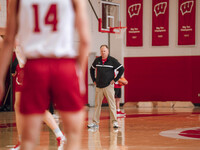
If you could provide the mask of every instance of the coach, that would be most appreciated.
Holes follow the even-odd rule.
[[[104,96],[105,96],[108,102],[110,110],[111,119],[113,126],[113,128],[118,128],[118,124],[116,114],[116,107],[114,95],[114,83],[117,82],[122,75],[124,71],[124,67],[118,62],[118,60],[111,56],[109,56],[109,49],[107,45],[101,45],[100,50],[101,56],[95,59],[90,69],[90,74],[93,81],[96,86],[95,103],[95,112],[93,118],[93,122],[87,126],[89,127],[87,128],[98,128],[99,126],[100,119],[101,107]],[[118,75],[115,77],[114,72],[115,68],[118,72],[119,71]],[[95,77],[95,72],[97,69],[96,75]]]

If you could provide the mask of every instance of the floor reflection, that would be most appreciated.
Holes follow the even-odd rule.
[[[98,128],[89,128],[88,131],[88,149],[91,150],[100,150],[104,149],[115,150],[122,149],[125,145],[125,117],[118,117],[119,128],[116,129],[112,128],[112,125],[110,121],[110,126],[106,129],[101,127],[101,126]],[[92,116],[94,111],[95,110],[91,109],[88,112],[88,118],[91,122],[92,119]],[[104,119],[106,117],[101,117],[101,119]],[[108,134],[106,136],[106,132],[110,134]],[[105,146],[108,145],[110,146]]]
[[[94,109],[95,108],[91,107],[87,109],[87,117],[85,123],[83,131],[82,142],[82,146],[81,150],[149,150],[198,150],[200,146],[200,107],[192,108],[126,108],[122,110],[126,112],[126,118],[118,118],[119,128],[115,130],[110,122],[109,107],[102,107],[99,129],[89,129],[88,131],[87,124],[92,122],[92,117],[94,113]],[[16,127],[15,116],[14,112],[0,112],[0,150],[7,150],[11,147],[17,143],[17,132]],[[38,145],[36,150],[57,150],[57,143],[54,135],[52,131],[43,123],[40,139],[38,139]],[[62,122],[60,122],[60,118],[57,118],[57,122],[62,130],[63,130]]]

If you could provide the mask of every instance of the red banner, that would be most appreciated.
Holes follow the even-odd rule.
[[[169,44],[169,0],[151,0],[153,1],[152,4],[152,46],[168,46]]]
[[[127,0],[127,28],[126,45],[129,46],[143,46],[143,0]]]
[[[179,9],[178,16],[179,14],[178,23],[178,45],[195,45],[195,20],[196,4],[196,0],[179,0]]]

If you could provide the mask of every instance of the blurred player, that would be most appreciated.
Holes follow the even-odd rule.
[[[0,50],[2,47],[3,43],[3,39],[0,35]]]
[[[76,150],[80,149],[81,141],[81,133],[84,122],[84,115],[85,117],[83,94],[85,94],[85,88],[84,81],[90,40],[88,28],[88,22],[86,14],[86,0],[11,0],[9,6],[9,12],[5,40],[0,55],[0,99],[2,99],[4,90],[3,83],[5,79],[5,75],[12,55],[12,50],[16,36],[22,48],[27,60],[24,70],[24,76],[22,92],[20,104],[20,111],[22,114],[22,140],[20,150],[34,150],[40,133],[41,124],[45,111],[48,107],[51,99],[54,102],[62,120],[64,129],[67,139],[67,143],[64,148],[66,150]],[[79,47],[77,51],[73,48],[73,38],[75,25],[77,29],[79,37]]]
[[[16,79],[15,82],[15,103],[14,108],[15,106],[16,123],[18,134],[18,144],[9,150],[18,150],[20,149],[21,137],[22,130],[21,123],[20,103],[21,92],[23,84],[23,77],[24,75],[23,70],[26,60],[25,56],[24,56],[20,47],[21,46],[16,46],[15,51],[16,56],[18,61],[18,64],[14,72],[14,75]],[[50,112],[46,110],[44,116],[43,121],[51,128],[54,133],[55,134],[58,145],[58,150],[61,150],[63,147],[63,143],[64,145],[65,138],[63,134],[60,129],[55,120]]]
[[[121,89],[122,85],[127,85],[128,83],[128,81],[126,80],[122,80],[122,78],[121,78],[116,82],[115,83],[114,87],[115,93],[116,107],[117,113],[117,117],[123,117],[121,116],[125,117],[126,115],[126,113],[121,112],[120,107],[121,92]],[[116,76],[118,73],[118,71],[115,71]]]

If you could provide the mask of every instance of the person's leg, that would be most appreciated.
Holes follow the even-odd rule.
[[[120,108],[119,107],[119,102],[120,100],[118,96],[119,90],[119,88],[114,88],[115,96],[116,106],[117,112]]]
[[[28,115],[29,114],[25,115],[22,115],[22,130],[23,128],[22,133],[22,140],[20,150],[34,150],[38,141],[39,135],[40,135],[41,123],[43,118],[43,114],[34,114]]]
[[[24,75],[22,92],[20,100],[20,111],[22,114],[22,134],[21,149],[19,150],[31,150],[35,149],[36,144],[37,144],[40,133],[41,126],[42,119],[43,121],[45,111],[48,109],[50,96],[49,93],[48,87],[49,81],[49,69],[47,64],[45,60],[43,59],[36,59],[32,60],[27,60],[26,64],[24,68]]]
[[[114,85],[110,85],[106,87],[103,92],[104,92],[105,96],[107,99],[109,106],[111,114],[111,119],[112,123],[117,122],[116,109],[116,105],[114,95]]]
[[[121,88],[114,88],[115,92],[115,98],[116,104],[116,108],[119,113],[120,110],[120,106],[121,92]]]
[[[120,107],[121,91],[121,88],[115,88],[115,91],[117,91],[115,94],[116,103],[117,115],[119,117],[120,117],[124,116],[125,118],[126,113],[121,112]]]
[[[15,92],[15,102],[14,106],[15,110],[16,121],[16,125],[18,134],[19,142],[21,142],[21,132],[22,134],[21,129],[22,129],[21,126],[21,114],[19,109],[19,105],[20,101],[21,92]]]
[[[67,142],[64,147],[64,150],[79,150],[81,146],[81,137],[82,129],[84,124],[85,116],[85,111],[83,110],[76,112],[71,112],[59,111],[59,113],[63,122],[64,132],[66,136],[67,140]]]
[[[52,115],[49,111],[46,110],[44,114],[44,116],[43,120],[47,125],[48,127],[52,129],[52,131],[57,128],[58,128],[58,126],[54,119]]]
[[[116,102],[116,107],[117,111],[120,111],[120,98],[115,98]]]
[[[44,116],[43,120],[47,125],[50,129],[51,127],[51,129],[54,133],[57,138],[59,137],[63,137],[64,136],[60,129],[55,120],[50,112],[46,110]]]
[[[15,110],[16,121],[16,125],[18,134],[18,144],[16,145],[12,148],[9,150],[19,150],[20,148],[21,137],[22,131],[22,122],[21,117],[22,119],[21,115],[22,115],[20,112],[21,91],[22,87],[22,82],[21,82],[23,78],[23,69],[19,67],[19,64],[16,68],[16,73],[15,88],[15,102],[14,106]]]
[[[22,133],[21,134],[22,126],[21,128],[22,119],[21,114],[19,109],[20,101],[21,92],[15,92],[15,102],[14,106],[15,110],[16,124],[18,136],[18,143],[12,148],[9,150],[19,150],[20,148],[21,141],[21,137]]]
[[[56,122],[53,116],[50,112],[46,110],[44,116],[43,120],[47,125],[54,133],[56,137],[58,149],[59,147],[61,150],[64,144],[64,142],[66,139],[59,127]]]
[[[61,146],[62,142],[66,139],[65,138],[59,127],[55,121],[55,120],[49,111],[45,111],[44,117],[43,120],[47,125],[54,133],[56,137],[58,142],[58,146]],[[21,121],[22,117],[19,109],[20,98],[21,92],[16,92],[15,95],[15,110],[16,120],[17,132],[18,130],[19,144],[21,141],[22,128]],[[14,148],[10,150],[15,150]]]
[[[85,80],[83,79],[79,79],[76,70],[76,60],[74,59],[56,59],[51,62],[50,61],[51,67],[51,76],[50,80],[51,80],[50,88],[52,92],[51,94],[52,100],[54,103],[56,109],[59,110],[59,114],[62,120],[65,134],[67,139],[67,143],[65,146],[65,150],[78,150],[80,149],[81,141],[81,134],[82,128],[84,124],[85,115],[85,111],[83,111],[85,102],[84,95],[81,95],[80,90],[80,84],[79,80]]]
[[[103,93],[103,89],[99,88],[96,88],[95,99],[95,110],[93,118],[93,122],[94,122],[98,124],[100,121],[101,107],[104,96]]]

